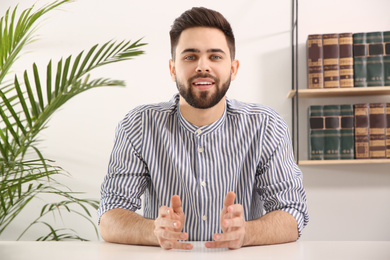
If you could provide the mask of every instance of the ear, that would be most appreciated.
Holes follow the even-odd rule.
[[[233,81],[236,77],[239,67],[239,62],[238,60],[234,60],[232,61],[231,70],[231,80]]]
[[[174,82],[176,82],[175,67],[174,62],[171,58],[169,61],[169,67],[171,78]]]

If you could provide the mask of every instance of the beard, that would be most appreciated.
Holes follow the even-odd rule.
[[[228,78],[228,80],[221,84],[219,79],[215,77],[208,74],[199,74],[190,78],[186,84],[179,81],[176,77],[176,83],[179,93],[186,101],[190,105],[195,108],[202,109],[207,109],[212,107],[219,103],[225,95],[229,88],[231,81],[231,77]],[[209,78],[213,79],[215,86],[215,92],[211,93],[211,91],[206,90],[201,92],[196,91],[191,82],[197,78]]]

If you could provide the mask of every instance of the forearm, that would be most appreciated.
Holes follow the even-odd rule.
[[[113,209],[106,212],[101,216],[99,228],[102,237],[105,241],[109,242],[125,244],[150,245],[159,245],[158,241],[154,233],[154,220],[145,218],[136,213],[129,210],[123,209]]]
[[[296,241],[299,235],[297,223],[295,218],[290,214],[284,211],[272,211],[263,216],[258,219],[246,222],[246,233],[244,241],[244,246],[259,245],[276,244],[289,242]]]

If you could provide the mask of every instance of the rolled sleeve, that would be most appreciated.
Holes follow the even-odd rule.
[[[150,181],[150,177],[147,166],[140,155],[140,149],[142,141],[141,128],[141,121],[137,119],[137,115],[129,115],[123,120],[119,124],[116,130],[115,141],[108,167],[108,172],[101,186],[101,196],[100,205],[97,213],[99,221],[102,215],[109,210],[116,208],[121,208],[135,211],[141,208],[141,197]]]
[[[296,219],[298,226],[299,236],[301,236],[303,228],[307,225],[309,218],[306,199],[306,193],[303,184],[303,177],[301,171],[295,162],[293,154],[289,131],[284,121],[280,118],[275,120],[269,120],[269,126],[266,132],[263,143],[264,151],[261,162],[258,169],[256,182],[259,190],[260,197],[264,202],[264,208],[266,212],[277,210],[281,210],[290,213]]]

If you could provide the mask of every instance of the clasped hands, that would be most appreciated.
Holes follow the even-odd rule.
[[[185,220],[185,216],[181,205],[181,201],[179,195],[174,195],[171,199],[171,207],[164,206],[160,207],[158,217],[154,222],[155,227],[154,232],[161,247],[165,249],[180,249],[189,250],[193,248],[192,243],[179,242],[179,239],[183,241],[188,239],[188,234],[182,231]],[[241,204],[234,204],[235,196],[235,192],[229,192],[224,199],[224,206],[221,212],[220,219],[220,223],[223,233],[217,233],[213,235],[214,241],[206,242],[205,246],[208,248],[227,248],[234,249],[242,247],[244,243],[245,233],[245,222],[243,214],[243,208]]]

